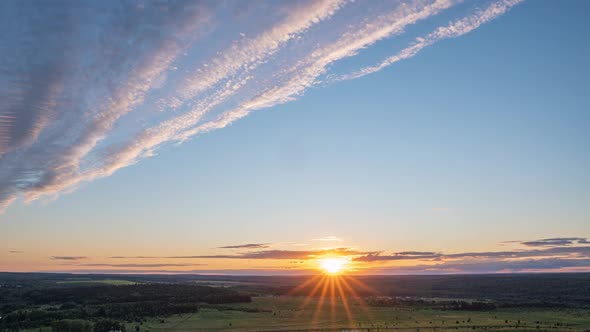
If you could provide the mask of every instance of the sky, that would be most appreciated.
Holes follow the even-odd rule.
[[[342,257],[350,274],[392,274],[558,272],[590,271],[590,81],[589,2],[581,0],[563,1],[502,0],[306,1],[249,2],[237,1],[0,1],[0,114],[0,271],[127,273],[307,274],[316,271],[321,258]]]

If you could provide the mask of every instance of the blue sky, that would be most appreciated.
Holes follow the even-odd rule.
[[[39,105],[16,101],[17,106],[1,108],[8,125],[0,124],[1,138],[8,137],[0,157],[0,183],[3,202],[16,198],[0,216],[0,256],[5,270],[70,270],[81,266],[61,266],[51,256],[85,257],[84,262],[111,264],[110,256],[153,256],[206,255],[217,252],[216,247],[242,243],[272,243],[277,250],[322,250],[324,248],[346,248],[387,255],[387,252],[424,251],[424,252],[465,253],[523,249],[512,242],[556,237],[590,237],[590,28],[583,14],[589,10],[587,1],[450,1],[415,23],[382,38],[353,35],[364,23],[383,24],[384,29],[408,19],[407,14],[397,16],[392,21],[379,21],[379,14],[401,8],[395,2],[333,4],[313,9],[308,2],[261,5],[263,8],[244,8],[230,3],[184,11],[178,22],[167,17],[137,19],[138,30],[103,42],[108,45],[120,42],[124,61],[82,58],[88,51],[76,45],[105,30],[103,19],[117,23],[129,15],[110,2],[101,9],[103,14],[87,25],[72,19],[79,35],[64,46],[76,63],[74,69],[52,58],[57,40],[36,30],[19,32],[36,41],[49,58],[32,56],[22,61],[22,72],[11,69],[11,79],[2,82],[8,97],[11,83],[33,97],[55,92],[28,92],[40,88],[27,68],[43,68],[43,76],[64,90],[57,92],[57,106],[40,98]],[[316,10],[319,16],[248,73],[230,67],[240,58],[228,51],[227,65],[223,53],[233,42],[242,48],[284,20]],[[485,9],[500,5],[506,12],[498,13],[465,34],[437,40],[414,55],[361,78],[346,79],[421,41],[416,38],[469,18],[485,17]],[[216,101],[227,80],[233,84],[246,77],[245,85],[211,109],[199,122],[176,131],[189,118],[180,120],[169,134],[165,121],[178,119],[203,104],[206,107]],[[362,38],[377,39],[338,59],[338,49],[326,54],[335,60],[322,67],[308,60],[313,57],[309,49],[323,52],[342,37],[350,36],[347,45]],[[84,136],[98,139],[76,167],[63,173],[63,155]],[[85,128],[58,128],[98,118],[114,109],[121,113],[109,129],[85,135]],[[256,269],[261,264],[203,258],[189,264],[207,264],[210,269]],[[578,243],[582,251],[555,259],[579,259],[576,269],[590,267],[585,242]],[[84,109],[90,104],[118,98],[117,90],[142,100],[124,99],[115,105]],[[214,122],[235,109],[251,112],[222,125]],[[3,56],[2,67],[29,50],[26,44]],[[220,62],[226,76],[220,83],[202,86],[218,73],[210,69]],[[491,273],[519,262],[488,259]],[[146,42],[133,34],[162,28],[162,35]],[[431,1],[406,1],[408,8],[422,13]],[[148,147],[125,160],[128,156],[119,152],[143,144]],[[380,271],[396,271],[397,261],[372,267]],[[21,133],[17,124],[39,121],[40,133],[33,126]],[[322,72],[301,84],[287,84],[296,79],[303,79],[313,70]],[[215,129],[186,134],[186,130],[214,125]],[[410,260],[400,265],[422,266],[434,263]],[[48,24],[48,17],[31,20],[30,26]],[[90,79],[81,81],[78,70],[88,68]],[[21,11],[35,13],[35,4],[21,5]],[[89,66],[108,67],[113,71],[95,73]],[[286,266],[282,262],[270,261],[267,270]],[[7,36],[1,46],[17,43]],[[16,1],[2,5],[16,11]],[[521,266],[535,270],[529,259]],[[258,11],[276,14],[258,18]],[[91,89],[78,91],[75,83]],[[313,240],[332,236],[331,241]],[[27,107],[42,111],[24,112]]]

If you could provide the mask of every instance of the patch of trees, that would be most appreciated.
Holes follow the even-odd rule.
[[[137,285],[115,286],[100,286],[78,287],[60,288],[40,290],[35,290],[22,295],[26,301],[36,305],[47,304],[65,303],[86,304],[123,303],[153,301],[175,303],[196,303],[200,302],[214,304],[247,302],[251,302],[251,297],[230,289],[200,286],[173,284],[141,284]]]
[[[252,313],[259,313],[264,312],[268,313],[272,312],[272,310],[255,307],[240,307],[230,306],[218,305],[214,306],[206,305],[201,306],[204,308],[212,308],[219,311],[236,311]]]
[[[489,311],[494,310],[498,307],[493,303],[488,302],[470,301],[472,302],[464,301],[447,301],[440,303],[440,309],[445,310],[450,310],[473,311]]]
[[[370,277],[361,280],[384,295],[394,296],[401,296],[476,299],[486,299],[503,306],[507,305],[521,307],[532,306],[536,307],[571,308],[590,308],[590,275],[586,273],[572,274],[517,274],[495,275],[465,275]]]
[[[52,322],[51,326],[53,332],[93,332],[93,326],[92,322],[87,321],[83,320],[61,320]]]
[[[482,302],[493,302],[500,306],[570,308],[590,308],[590,273],[563,273],[556,274],[458,275],[406,276],[362,276],[355,279],[370,287],[364,287],[359,283],[349,282],[349,286],[353,288],[356,294],[366,297],[375,296],[387,296],[395,298],[409,297],[420,298],[472,299]],[[265,284],[271,293],[300,295],[305,296],[312,292],[314,284],[312,283],[305,287],[298,287],[306,280],[293,280],[289,290],[285,291],[284,282],[267,280]]]
[[[139,321],[146,317],[166,317],[174,314],[193,313],[199,311],[199,304],[219,304],[245,302],[251,302],[251,297],[230,289],[201,286],[173,284],[143,284],[139,285],[119,286],[108,285],[104,286],[64,287],[31,290],[21,295],[20,304],[5,304],[1,309],[7,311],[0,320],[0,331],[15,331],[43,326],[52,326],[55,331],[85,331],[84,322],[96,322],[93,327],[95,331],[108,319],[127,321]],[[117,330],[121,329],[109,329],[108,331]]]
[[[490,302],[476,301],[452,300],[437,300],[439,301],[425,299],[407,298],[401,298],[381,296],[379,297],[371,297],[367,298],[367,303],[372,306],[395,307],[420,307],[443,310],[477,311],[488,311],[495,310],[498,306],[495,304]]]
[[[106,317],[131,321],[135,321],[145,317],[168,316],[176,314],[191,313],[196,313],[199,309],[199,305],[196,303],[172,303],[155,301],[157,302],[146,302],[120,303],[108,304],[99,306],[95,314],[96,317]]]
[[[117,321],[111,320],[102,320],[95,323],[89,321],[81,320],[61,320],[52,322],[51,326],[52,328],[52,332],[110,332],[115,331],[126,332],[125,324]]]
[[[94,324],[93,332],[108,332],[115,331],[126,332],[126,328],[125,325],[119,322],[111,320],[103,320]]]

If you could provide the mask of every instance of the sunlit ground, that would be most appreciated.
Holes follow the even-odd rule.
[[[209,330],[224,331],[331,331],[353,330],[362,331],[387,331],[414,332],[418,329],[422,332],[471,332],[475,331],[528,332],[546,331],[557,332],[580,332],[590,325],[590,318],[584,310],[518,309],[501,309],[491,312],[458,311],[367,306],[364,310],[362,305],[356,301],[348,300],[349,310],[353,313],[354,321],[350,322],[342,301],[336,299],[333,313],[327,298],[323,306],[318,306],[320,298],[311,298],[304,307],[302,304],[307,298],[298,296],[262,296],[254,299],[252,303],[225,305],[214,305],[202,308],[199,313],[182,315],[165,318],[163,322],[159,319],[150,319],[141,326],[141,331],[171,331],[176,332]],[[556,322],[572,324],[568,326],[553,327]],[[135,324],[129,324],[127,330],[132,332]],[[515,329],[515,324],[518,320],[522,321],[519,327]],[[226,310],[229,306],[234,310]],[[250,311],[241,311],[242,308]],[[322,308],[317,312],[318,307]]]
[[[370,306],[361,295],[379,296],[379,293],[348,273],[353,270],[348,259],[344,257],[322,257],[315,262],[318,273],[295,288],[285,296],[277,296],[267,295],[253,298],[253,302],[217,305],[204,305],[198,313],[178,315],[165,318],[149,319],[142,324],[140,331],[173,331],[177,332],[201,330],[232,331],[392,331],[449,332],[496,331],[507,332],[536,332],[541,331],[564,332],[580,332],[590,325],[590,318],[585,311],[572,310],[567,312],[557,309],[502,309],[480,312],[452,310],[441,310],[406,306],[396,307]],[[136,328],[134,323],[128,325],[128,331]]]
[[[441,310],[403,306],[397,307],[369,306],[358,293],[380,296],[376,291],[347,273],[352,270],[348,259],[340,257],[326,257],[317,260],[318,274],[299,285],[285,296],[262,296],[254,298],[252,303],[243,303],[203,306],[198,313],[180,315],[163,319],[150,319],[143,324],[140,330],[159,331],[227,330],[232,331],[397,331],[443,332],[492,331],[511,332],[525,331],[580,332],[590,325],[590,316],[584,315],[584,311],[570,311],[543,309],[501,309],[484,312],[449,310]]]

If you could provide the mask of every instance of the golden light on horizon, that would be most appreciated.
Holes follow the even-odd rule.
[[[364,294],[379,295],[377,291],[366,285],[362,281],[347,273],[353,271],[351,257],[341,256],[326,256],[315,259],[318,269],[324,272],[313,276],[291,290],[288,294],[294,296],[301,295],[305,296],[298,308],[299,313],[295,315],[298,317],[304,312],[303,309],[309,306],[316,306],[311,316],[310,324],[313,325],[326,320],[334,322],[335,318],[335,313],[339,305],[344,310],[346,317],[347,323],[350,327],[355,325],[355,313],[359,313],[359,309],[365,317],[372,320],[367,304],[363,298]],[[324,310],[324,306],[328,306],[329,310]]]
[[[322,270],[326,273],[332,275],[336,275],[341,273],[346,267],[349,262],[349,260],[345,258],[339,257],[330,257],[326,258],[319,259],[319,265]]]

